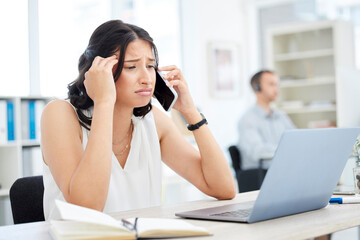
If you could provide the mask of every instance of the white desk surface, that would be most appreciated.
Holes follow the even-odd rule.
[[[325,208],[318,210],[251,224],[212,221],[192,220],[186,219],[194,225],[205,227],[214,235],[207,237],[183,238],[188,240],[195,239],[278,239],[305,239],[323,235],[345,229],[360,225],[360,204],[343,204],[341,205],[329,205]],[[178,212],[191,210],[208,207],[220,206],[225,204],[249,201],[254,201],[258,193],[258,191],[239,194],[232,200],[220,201],[211,199],[198,201],[180,203],[178,204],[127,211],[109,214],[118,219],[133,217],[153,217],[176,218],[174,214]],[[21,224],[0,227],[0,239],[33,239],[46,240],[51,239],[48,233],[49,222],[35,222],[37,223]]]

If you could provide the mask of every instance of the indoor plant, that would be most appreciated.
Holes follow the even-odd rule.
[[[353,154],[352,154],[355,159],[355,163],[356,165],[353,169],[354,179],[355,191],[358,195],[360,192],[360,135],[356,140],[353,150]]]

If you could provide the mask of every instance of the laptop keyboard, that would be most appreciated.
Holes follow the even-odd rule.
[[[252,210],[252,208],[248,208],[250,209],[241,209],[233,211],[226,212],[214,214],[209,215],[211,216],[221,216],[232,217],[245,218],[249,217],[250,214]]]

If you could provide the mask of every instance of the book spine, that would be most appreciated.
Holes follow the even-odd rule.
[[[29,139],[33,139],[32,140],[36,139],[36,127],[35,110],[35,101],[29,101],[29,119]]]
[[[43,175],[43,164],[41,148],[39,147],[34,147],[32,148],[31,149],[31,156],[32,160],[31,164],[32,168],[32,175]]]
[[[23,164],[22,171],[23,177],[27,177],[32,175],[32,164],[31,166],[32,159],[31,152],[31,148],[23,148],[22,151],[22,160]]]
[[[15,140],[15,129],[14,112],[14,106],[13,102],[8,101],[7,104],[7,124],[8,132],[7,130],[8,136],[8,141],[12,141]]]
[[[25,177],[29,176],[42,175],[43,173],[42,156],[40,147],[30,147],[28,148],[23,148],[22,152],[23,170],[23,176]]]
[[[7,141],[7,104],[5,100],[0,100],[0,143],[6,143]]]
[[[21,127],[22,133],[21,131],[22,139],[24,140],[28,140],[30,136],[29,135],[29,112],[28,101],[22,101],[21,104]]]
[[[41,120],[41,116],[43,111],[45,107],[45,102],[42,100],[37,100],[35,103],[35,123],[36,139],[39,140],[40,140],[41,134],[40,132],[41,128],[40,124]]]

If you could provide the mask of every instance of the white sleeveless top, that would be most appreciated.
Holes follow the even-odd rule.
[[[114,154],[112,154],[112,165],[110,181],[107,199],[103,212],[115,212],[161,205],[161,192],[162,188],[161,175],[161,155],[159,141],[154,120],[153,113],[150,111],[144,118],[132,116],[132,120],[134,125],[130,151],[124,169],[122,168]],[[44,214],[46,220],[59,218],[58,214],[55,210],[55,199],[65,200],[52,175],[48,166],[43,163],[44,199],[43,197]],[[83,141],[83,148],[85,149],[88,139],[89,131],[82,127]]]

